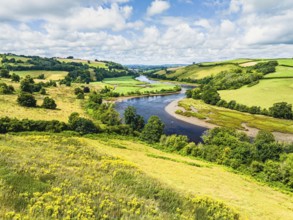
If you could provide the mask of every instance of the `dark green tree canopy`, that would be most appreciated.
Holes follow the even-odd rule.
[[[161,136],[163,133],[164,125],[163,123],[158,116],[151,116],[148,121],[143,130],[142,131],[140,138],[145,141],[149,143],[154,143],[159,141]]]
[[[22,106],[29,107],[36,107],[36,101],[35,97],[31,94],[27,93],[22,93],[18,96],[17,100],[18,104]]]

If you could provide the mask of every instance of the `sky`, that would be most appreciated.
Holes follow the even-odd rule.
[[[239,58],[264,58],[293,57],[293,0],[287,0],[136,0],[0,0],[0,53],[13,53],[27,55],[36,55],[50,57],[62,57],[73,56],[77,58],[90,59],[109,60],[124,64],[186,64],[194,62],[215,61]]]

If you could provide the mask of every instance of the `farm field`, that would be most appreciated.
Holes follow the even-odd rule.
[[[293,121],[289,120],[277,119],[265,116],[259,115],[254,115],[240,112],[224,108],[214,106],[206,104],[200,100],[188,99],[184,99],[179,102],[179,106],[184,108],[191,115],[200,119],[206,119],[207,122],[221,126],[243,130],[244,130],[243,123],[250,127],[268,131],[273,132],[293,133]],[[192,107],[196,109],[198,113],[192,112]]]
[[[279,192],[246,177],[231,172],[223,167],[215,165],[198,160],[173,154],[161,152],[135,140],[129,140],[115,136],[97,136],[92,139],[51,135],[32,134],[23,136],[1,135],[0,140],[1,152],[0,161],[3,165],[0,171],[0,175],[2,191],[0,195],[0,217],[6,214],[12,216],[18,215],[31,217],[40,217],[51,214],[49,206],[61,211],[57,214],[64,217],[77,214],[74,208],[78,204],[80,213],[90,218],[89,213],[97,215],[106,215],[110,218],[114,215],[135,216],[139,218],[148,216],[147,219],[168,219],[175,214],[172,210],[176,210],[175,204],[180,207],[180,203],[170,203],[169,201],[182,201],[187,194],[192,197],[203,198],[208,197],[223,202],[240,214],[240,219],[279,219],[288,220],[293,218],[292,203],[292,195]],[[159,193],[155,201],[152,195],[152,190],[160,191],[167,190],[169,196],[164,199],[163,194]],[[186,206],[181,207],[181,213],[188,217],[191,213]],[[138,188],[141,184],[150,186],[147,191]],[[10,203],[5,200],[5,196],[13,196],[14,200]],[[9,189],[14,189],[17,193],[11,195]],[[99,213],[96,212],[95,206],[99,206]],[[62,207],[58,205],[58,201],[62,201]],[[165,202],[169,202],[169,206],[164,206]],[[98,195],[93,197],[94,191]],[[178,198],[176,193],[183,197]],[[88,193],[83,193],[86,188]],[[25,208],[30,204],[30,209]],[[125,180],[131,177],[131,181]],[[71,198],[70,202],[64,202]],[[151,211],[155,209],[155,214]],[[82,196],[83,200],[78,199]],[[123,212],[119,211],[124,208]]]
[[[224,65],[212,66],[203,66],[193,65],[182,68],[177,69],[176,71],[169,74],[166,74],[166,73],[165,71],[160,71],[156,74],[160,74],[161,75],[165,73],[167,77],[168,78],[173,77],[177,77],[180,79],[184,79],[188,78],[193,79],[202,79],[202,78],[210,76],[215,75],[223,71],[235,69],[237,68],[237,65],[229,64],[222,64]]]
[[[67,63],[71,62],[75,62],[80,63],[87,64],[92,67],[107,68],[106,63],[102,62],[94,61],[90,61],[90,62],[89,64],[87,60],[75,59],[65,59],[59,58],[56,60],[60,60],[58,61]]]
[[[277,59],[277,60],[279,64],[279,65],[283,65],[292,66],[293,68],[293,59],[288,59],[290,58],[286,59]]]
[[[170,90],[174,89],[175,85],[163,84],[150,84],[139,81],[134,79],[130,76],[124,76],[126,77],[108,78],[103,80],[103,83],[108,84],[115,87],[114,91],[121,94],[127,95],[127,93],[132,92],[142,92],[140,93],[149,92],[159,92],[162,90]]]
[[[20,76],[20,77],[24,77],[28,75],[29,75],[33,78],[37,77],[42,74],[46,75],[45,76],[45,80],[59,80],[64,79],[64,77],[69,73],[65,71],[54,71],[36,70],[32,70],[30,71],[12,71],[12,73],[14,73]]]
[[[281,79],[275,78],[270,79],[266,79],[262,80],[256,85],[251,87],[243,86],[242,88],[234,90],[227,90],[219,91],[221,98],[227,101],[235,100],[237,103],[244,104],[248,106],[259,106],[263,108],[267,108],[271,107],[274,103],[281,102],[285,102],[293,104],[293,78],[285,78]],[[282,73],[283,77],[284,75],[288,76],[288,73]]]
[[[277,66],[276,68],[276,72],[265,75],[264,78],[268,79],[273,78],[293,78],[293,67]]]

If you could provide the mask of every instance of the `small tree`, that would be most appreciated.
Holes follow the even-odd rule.
[[[18,104],[22,106],[29,107],[36,107],[36,101],[35,97],[31,94],[27,93],[22,93],[18,96],[17,100]]]
[[[40,94],[45,95],[47,94],[45,89],[43,87],[40,91]]]
[[[159,141],[162,134],[163,133],[164,125],[163,123],[158,116],[151,116],[148,121],[141,133],[140,138],[145,141],[149,143],[154,143]]]
[[[99,131],[99,127],[98,127],[90,120],[83,118],[79,117],[79,114],[75,112],[69,116],[69,125],[71,129],[82,134],[95,133],[96,133]]]
[[[143,129],[144,125],[144,121],[143,117],[139,115],[136,113],[136,109],[132,106],[128,106],[125,111],[124,114],[124,116],[125,124],[129,124],[132,128],[134,130],[141,131]]]
[[[5,83],[0,83],[0,94],[11,94],[15,91],[13,86],[9,85],[9,86]]]
[[[42,107],[48,109],[56,109],[57,106],[54,100],[54,99],[47,97],[45,97],[43,102]]]
[[[1,69],[0,72],[0,77],[5,78],[10,78],[10,75],[8,70],[6,69]]]
[[[19,82],[20,80],[20,76],[14,73],[11,75],[11,80],[14,82]]]
[[[274,117],[277,118],[291,119],[293,118],[292,105],[285,102],[278,102],[280,103],[276,103],[270,108],[269,109],[270,114]]]

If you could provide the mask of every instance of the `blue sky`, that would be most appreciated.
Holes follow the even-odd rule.
[[[273,0],[139,0],[2,0],[0,4],[0,53],[14,52],[18,54],[65,57],[71,55],[79,58],[92,59],[110,60],[125,64],[152,64],[185,63],[220,60],[247,57],[293,57],[293,51],[293,0]]]

